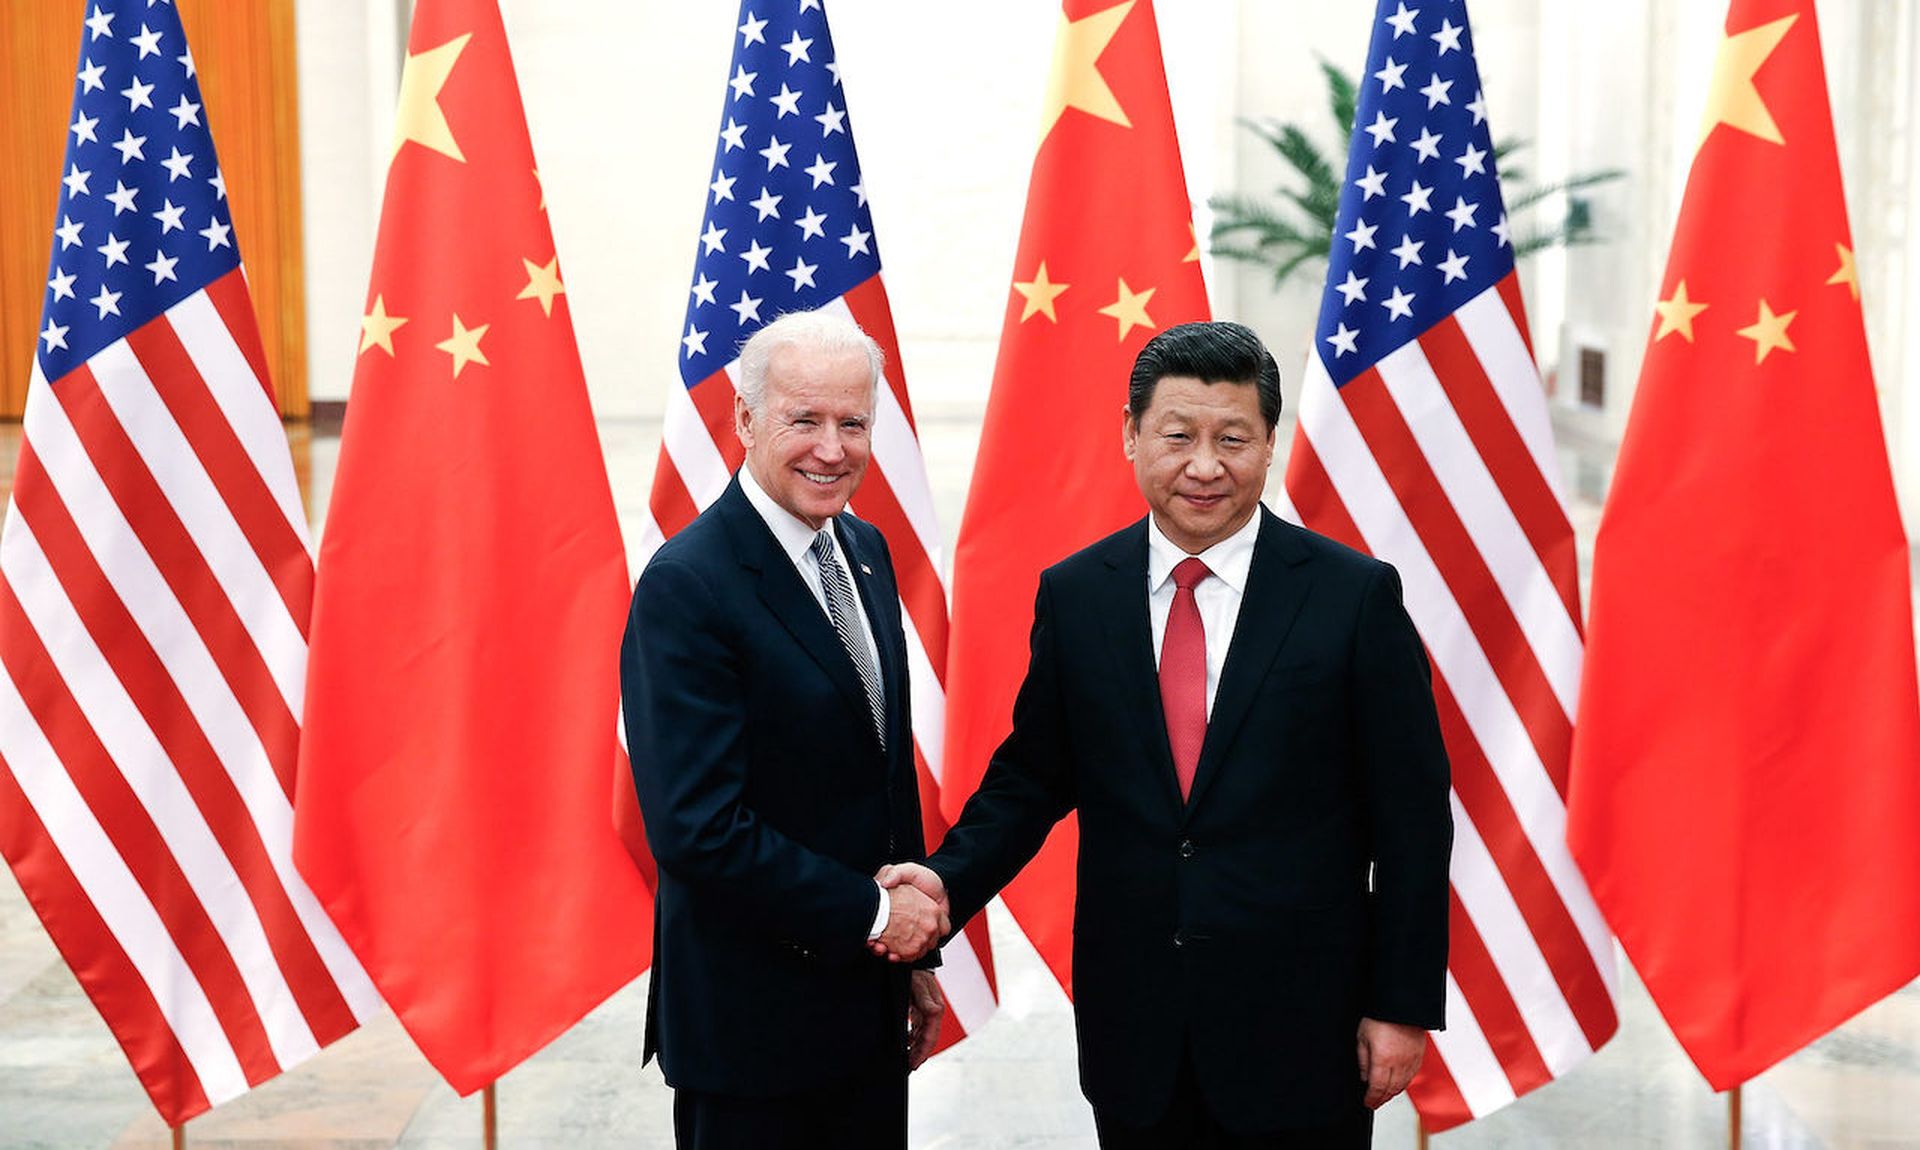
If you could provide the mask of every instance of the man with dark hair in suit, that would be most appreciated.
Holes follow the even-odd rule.
[[[1255,334],[1237,323],[1180,324],[1146,343],[1132,373],[1122,439],[1151,515],[1048,569],[1039,580],[1028,672],[1013,707],[1012,728],[958,821],[927,865],[892,868],[882,881],[915,884],[950,903],[952,925],[963,925],[1036,853],[1054,822],[1077,809],[1080,830],[1073,966],[1082,1080],[1104,1147],[1364,1147],[1371,1141],[1372,1109],[1403,1089],[1419,1066],[1428,1030],[1443,1025],[1451,829],[1448,773],[1422,644],[1403,608],[1393,568],[1277,518],[1260,506],[1280,408],[1278,368]]]
[[[881,352],[850,319],[826,313],[795,313],[765,326],[743,345],[735,422],[747,459],[722,496],[657,552],[638,581],[621,655],[623,699],[636,787],[659,877],[645,1045],[674,1089],[675,1139],[681,1148],[904,1148],[906,1141],[906,1074],[931,1052],[944,1005],[930,968],[948,920],[932,899],[909,886],[883,890],[874,877],[884,864],[924,856],[908,703],[907,655],[893,570],[882,534],[844,510],[867,466]],[[868,943],[883,947],[895,962],[868,953]]]

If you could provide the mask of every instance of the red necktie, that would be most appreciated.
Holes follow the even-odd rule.
[[[1193,588],[1212,573],[1199,558],[1188,557],[1175,567],[1172,576],[1176,588],[1166,624],[1159,669],[1160,690],[1169,743],[1183,800],[1190,795],[1207,727],[1206,694],[1206,654],[1205,635]]]

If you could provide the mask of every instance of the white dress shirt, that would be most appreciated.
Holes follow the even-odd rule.
[[[1205,638],[1206,666],[1206,705],[1209,719],[1245,592],[1261,518],[1257,511],[1241,529],[1197,555],[1212,573],[1193,588]],[[1170,610],[1176,590],[1172,577],[1175,566],[1190,556],[1170,540],[1150,515],[1147,524],[1148,546],[1148,602],[1155,662],[1158,669]]]
[[[819,566],[810,549],[818,531],[774,501],[759,485],[744,464],[738,472],[741,487],[749,502],[767,525],[781,549],[791,561],[822,610],[829,618],[826,595]],[[836,530],[833,557],[855,598],[859,634],[874,668],[880,666],[858,581],[853,579],[844,550]],[[889,914],[889,902],[884,889],[875,884],[880,895],[878,909],[868,939],[876,939],[885,930]],[[1161,613],[1164,626],[1164,607]]]

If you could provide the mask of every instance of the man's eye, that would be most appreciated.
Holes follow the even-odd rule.
[[[810,429],[817,425],[817,421],[811,418],[805,417],[801,417],[791,421],[792,426]]]
[[[1190,437],[1184,432],[1171,432],[1166,434],[1162,437],[1169,441],[1179,443],[1184,443],[1188,441]]]

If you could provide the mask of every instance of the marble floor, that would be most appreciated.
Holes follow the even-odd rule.
[[[0,1148],[166,1147],[170,1141],[119,1051],[6,871],[0,875],[0,1072]],[[997,905],[990,913],[1003,1008],[987,1026],[914,1076],[910,1144],[917,1150],[1078,1150],[1095,1146],[1091,1116],[1078,1091],[1069,1004],[1018,931]],[[390,1015],[382,1017],[296,1069],[188,1126],[192,1147],[449,1150],[481,1145],[480,1099],[458,1097],[437,1078]],[[1436,1150],[1539,1147],[1704,1149],[1728,1145],[1727,1105],[1693,1070],[1629,970],[1620,1035],[1586,1065],[1492,1117],[1431,1139]],[[1920,1147],[1920,983],[1883,1001],[1747,1086],[1742,1144],[1767,1150]],[[655,1068],[638,1068],[643,980],[628,987],[498,1084],[500,1145],[507,1147],[646,1147],[670,1145],[670,1097]],[[939,514],[950,540],[958,522],[979,431],[978,415],[923,418],[921,432]],[[658,446],[657,421],[604,422],[602,439],[623,518],[642,511]],[[1562,450],[1583,557],[1589,553],[1610,457],[1603,447],[1566,440]],[[294,428],[294,453],[316,523],[323,521],[338,440]],[[1417,1138],[1411,1109],[1399,1099],[1381,1112],[1375,1146],[1414,1148]],[[0,425],[0,490],[10,478],[19,428]]]

